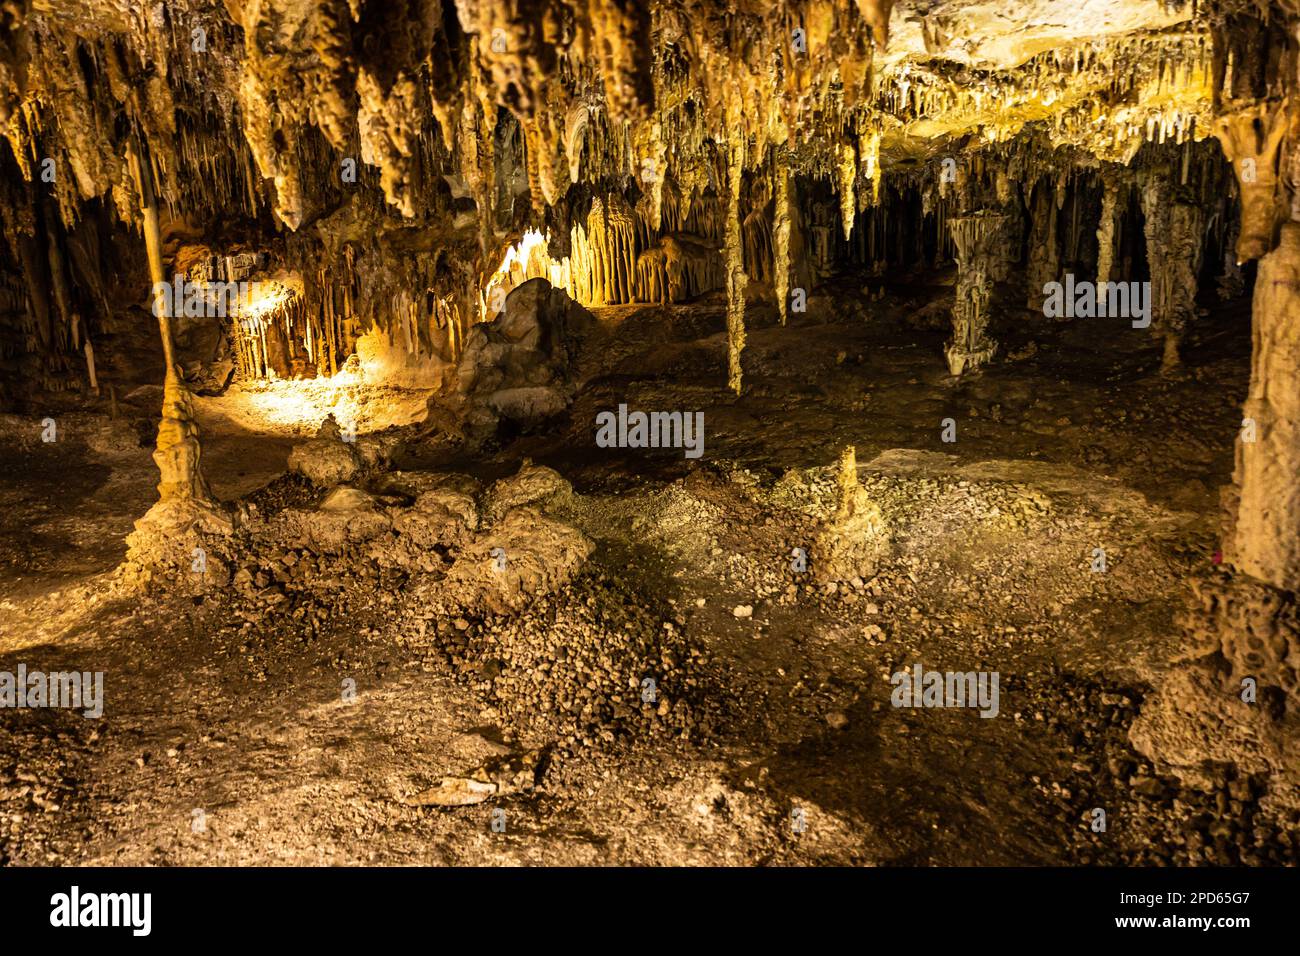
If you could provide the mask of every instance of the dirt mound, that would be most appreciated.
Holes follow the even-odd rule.
[[[427,610],[416,612],[433,626],[433,641],[440,654],[481,691],[492,707],[484,716],[500,720],[531,743],[555,740],[570,748],[641,735],[694,738],[711,733],[719,716],[722,695],[706,691],[706,657],[686,639],[680,623],[665,621],[649,609],[649,602],[620,582],[600,573],[589,573],[511,616],[492,615],[476,623],[460,618],[449,624]]]

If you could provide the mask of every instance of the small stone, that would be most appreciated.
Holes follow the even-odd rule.
[[[748,619],[752,617],[753,611],[752,605],[737,605],[732,612],[734,617],[738,619]]]
[[[838,711],[834,711],[826,714],[826,720],[829,727],[833,730],[842,730],[847,727],[849,722],[848,717],[842,712]]]

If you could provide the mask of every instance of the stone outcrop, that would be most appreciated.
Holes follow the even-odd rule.
[[[365,435],[345,434],[331,413],[322,423],[315,436],[294,446],[289,455],[288,467],[291,472],[301,475],[317,487],[328,488],[352,481],[365,472],[387,464],[400,441],[392,434]]]
[[[600,331],[595,318],[563,292],[554,288],[543,278],[529,280],[510,292],[501,313],[488,322],[480,323],[469,331],[457,371],[458,389],[471,408],[471,416],[481,425],[506,420],[524,426],[537,425],[567,408],[578,380],[578,357],[584,345]]]

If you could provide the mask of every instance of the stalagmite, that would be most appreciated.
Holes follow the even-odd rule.
[[[156,530],[154,524],[174,530],[178,525],[198,522],[222,524],[227,520],[207,484],[200,467],[201,447],[189,392],[177,373],[170,321],[171,306],[167,300],[157,208],[150,169],[134,148],[127,157],[139,192],[150,273],[155,289],[154,310],[158,320],[165,364],[165,375],[162,410],[154,459],[160,470],[159,502],[137,526],[137,533],[145,535]]]
[[[818,535],[814,554],[816,578],[824,583],[872,577],[889,551],[890,543],[887,525],[880,507],[861,485],[857,472],[856,448],[850,444],[841,451],[836,470],[836,493],[835,510]]]

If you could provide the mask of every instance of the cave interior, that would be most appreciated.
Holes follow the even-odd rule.
[[[3,0],[0,73],[0,864],[1296,864],[1300,851],[1300,3],[1239,0]]]

